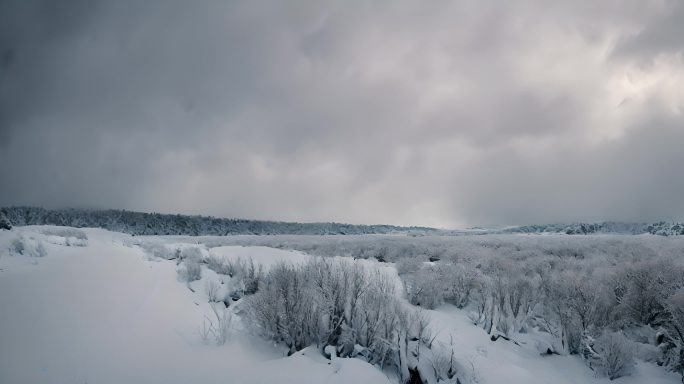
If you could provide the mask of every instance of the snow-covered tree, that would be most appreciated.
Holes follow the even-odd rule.
[[[3,210],[0,210],[0,229],[4,229],[9,230],[12,228],[12,224],[11,223],[5,214]]]
[[[635,364],[633,354],[633,347],[630,342],[622,333],[606,331],[599,337],[594,340],[589,341],[586,348],[588,352],[586,356],[589,362],[591,368],[595,370],[599,375],[607,377],[612,380],[631,374]]]

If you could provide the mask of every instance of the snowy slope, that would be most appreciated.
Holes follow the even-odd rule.
[[[47,257],[8,256],[8,245],[18,232],[41,239],[37,226],[0,232],[0,383],[256,383],[283,382],[280,378],[286,377],[289,382],[307,383],[336,382],[386,382],[384,375],[366,363],[359,361],[343,362],[341,369],[311,353],[284,358],[280,350],[241,332],[234,332],[228,343],[222,346],[204,345],[200,339],[197,329],[210,310],[198,293],[191,292],[185,284],[177,281],[176,264],[171,261],[149,261],[142,251],[125,245],[129,236],[98,230],[85,230],[88,236],[88,247],[70,247],[46,243]]]

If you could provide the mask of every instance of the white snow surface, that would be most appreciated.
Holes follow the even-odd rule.
[[[260,264],[267,270],[278,263],[289,263],[294,265],[304,263],[311,259],[311,256],[297,251],[283,250],[261,246],[252,246],[248,247],[238,246],[223,246],[210,249],[209,254],[215,256],[235,261],[241,260],[245,261],[251,259],[256,264]]]
[[[202,279],[188,284],[178,279],[176,260],[164,260],[152,257],[134,244],[137,240],[128,235],[97,229],[83,229],[88,238],[85,246],[69,246],[44,227],[21,227],[8,231],[0,230],[0,383],[14,384],[31,383],[225,383],[247,384],[294,383],[391,383],[390,379],[378,369],[358,359],[325,358],[314,348],[308,348],[286,358],[282,349],[249,334],[235,314],[228,343],[219,346],[203,343],[198,331],[205,318],[212,315],[204,288],[211,279],[219,283],[222,278],[206,268],[202,269]],[[435,348],[450,348],[453,340],[456,359],[474,384],[578,384],[582,383],[651,384],[680,384],[678,376],[650,363],[638,362],[634,375],[611,381],[597,377],[577,356],[540,356],[537,344],[547,342],[546,334],[535,332],[516,336],[519,345],[503,340],[492,342],[484,331],[471,323],[464,311],[451,306],[444,306],[428,313],[432,319],[431,327],[437,334]],[[209,254],[234,260],[250,258],[267,269],[278,262],[303,263],[311,257],[306,254],[263,247],[224,246],[210,249]],[[19,236],[44,244],[46,257],[34,257],[12,254],[9,250],[11,241]],[[359,259],[367,266],[393,275],[400,282],[392,265]],[[167,239],[147,237],[146,241],[168,244]]]
[[[238,383],[388,383],[387,378],[380,371],[363,361],[345,359],[335,366],[314,350],[306,350],[285,359],[281,350],[238,329],[233,332],[225,346],[203,344],[197,331],[205,316],[212,312],[200,292],[193,293],[178,278],[174,261],[149,260],[141,250],[126,246],[129,236],[96,229],[87,229],[88,247],[74,247],[45,243],[47,257],[9,256],[8,244],[20,232],[28,236],[41,237],[35,226],[0,232],[0,384],[38,383],[64,384],[101,383]]]
[[[675,374],[653,364],[638,362],[634,372],[631,376],[619,378],[611,381],[607,378],[597,378],[578,356],[541,355],[539,348],[552,342],[548,334],[532,330],[527,334],[519,334],[513,339],[519,344],[501,339],[493,342],[484,330],[473,325],[466,312],[451,305],[445,305],[430,312],[432,330],[437,333],[436,341],[437,347],[445,348],[449,351],[453,342],[456,359],[475,383],[538,384],[597,384],[601,383],[632,384],[671,384],[680,383],[680,378]]]

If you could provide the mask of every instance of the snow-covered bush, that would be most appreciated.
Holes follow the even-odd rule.
[[[226,275],[232,277],[236,274],[236,265],[231,261],[219,256],[214,255],[210,255],[206,260],[207,268],[212,270],[218,274]]]
[[[415,350],[417,344],[426,343],[427,333],[426,326],[419,315],[413,315],[397,300],[393,282],[380,271],[370,272],[356,262],[341,262],[329,259],[317,259],[301,265],[279,264],[271,268],[265,277],[263,286],[253,295],[245,297],[243,306],[247,321],[256,333],[286,346],[291,354],[311,344],[316,344],[322,352],[332,345],[341,357],[358,357],[381,367],[395,368],[402,380],[408,380],[410,369],[417,369],[416,361],[412,360],[410,350]]]
[[[218,302],[219,300],[221,285],[214,280],[213,279],[211,280],[207,280],[205,284],[205,293],[207,296],[207,300],[211,303]]]
[[[201,279],[201,266],[199,262],[194,260],[187,260],[183,263],[183,267],[179,270],[179,274],[182,280],[189,283],[190,282]]]
[[[454,351],[454,347],[453,343],[447,348],[433,349],[429,360],[432,369],[437,382],[447,382],[455,378],[460,368],[455,358]]]
[[[270,269],[265,286],[255,294],[247,298],[245,305],[246,313],[255,330],[260,334],[277,342],[283,343],[289,350],[290,354],[319,341],[319,330],[316,306],[304,271],[297,267],[286,264],[278,264]]]
[[[180,248],[179,247],[178,256],[180,260],[184,261],[188,260],[196,262],[200,262],[204,260],[204,257],[207,252],[205,246],[195,245],[190,246],[184,246]]]
[[[666,303],[670,317],[662,329],[659,338],[659,348],[662,352],[662,362],[673,371],[677,372],[684,377],[684,287],[682,287],[669,298]]]
[[[142,250],[153,258],[158,258],[168,260],[176,259],[180,256],[180,251],[178,248],[170,246],[166,244],[153,242],[143,242],[138,244]]]
[[[444,287],[444,282],[440,277],[438,270],[432,267],[424,267],[417,272],[404,276],[404,283],[408,299],[411,304],[428,309],[434,309],[443,303]]]
[[[12,228],[12,224],[11,223],[3,211],[0,210],[0,230],[4,229],[5,230],[9,230]]]
[[[242,282],[244,294],[250,295],[256,293],[262,283],[264,275],[262,264],[255,265],[253,259],[250,258],[249,261],[243,262],[240,259],[235,268],[236,272],[235,276]]]
[[[260,264],[255,264],[253,259],[243,260],[242,259],[232,260],[221,258],[217,256],[210,256],[206,259],[207,267],[217,273],[232,277],[232,288],[238,296],[249,295],[256,293],[262,283],[264,276],[263,266]]]
[[[26,236],[20,233],[16,238],[12,239],[10,243],[10,254],[27,256],[34,257],[44,257],[47,253],[45,248],[41,241],[32,237]]]
[[[15,255],[22,255],[24,254],[25,246],[25,241],[23,237],[23,236],[20,235],[10,241],[10,245],[9,248],[10,254]]]
[[[213,317],[205,316],[203,323],[199,330],[199,335],[203,342],[208,343],[213,340],[216,345],[224,345],[230,336],[230,330],[233,319],[231,312],[221,304],[216,305],[212,304],[211,306]]]
[[[396,262],[395,268],[397,269],[397,272],[400,276],[412,273],[418,272],[421,268],[423,264],[423,261],[410,257],[406,257],[408,258],[403,258]]]
[[[46,241],[53,244],[69,246],[76,246],[80,247],[87,246],[87,241],[88,239],[86,233],[81,230],[75,228],[59,227],[47,228],[41,230],[41,233],[46,236]]]
[[[594,340],[590,338],[587,342],[585,356],[591,368],[595,370],[599,375],[607,377],[611,380],[631,374],[635,364],[634,359],[634,351],[631,342],[620,332],[614,332],[606,331],[599,337]]]
[[[440,267],[440,275],[444,282],[445,293],[444,294],[444,300],[451,303],[460,308],[464,308],[469,303],[471,291],[474,289],[478,275],[478,270],[466,264],[460,263],[458,264],[447,264]]]

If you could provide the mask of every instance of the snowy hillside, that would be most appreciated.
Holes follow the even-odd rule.
[[[201,244],[172,237],[138,237],[97,229],[75,229],[42,225],[0,230],[0,383],[309,383],[395,383],[401,375],[386,360],[376,361],[359,345],[353,345],[355,359],[335,357],[346,353],[341,341],[338,351],[305,346],[287,357],[288,347],[268,340],[266,333],[256,331],[252,320],[257,296],[265,300],[269,285],[262,282],[277,271],[304,272],[308,269],[359,272],[378,280],[387,279],[389,290],[408,316],[425,325],[417,340],[389,329],[407,348],[399,351],[400,369],[418,367],[424,380],[483,384],[608,383],[610,379],[596,375],[578,355],[546,354],[557,347],[552,336],[536,327],[496,341],[480,326],[474,324],[470,310],[440,303],[435,309],[420,309],[410,304],[403,286],[408,280],[398,274],[397,264],[335,256],[321,261],[306,253],[260,246],[206,246],[213,238],[201,238]],[[676,384],[681,376],[638,358],[630,375],[611,381],[620,384]],[[246,275],[261,280],[255,296]],[[455,374],[448,374],[450,364]]]

